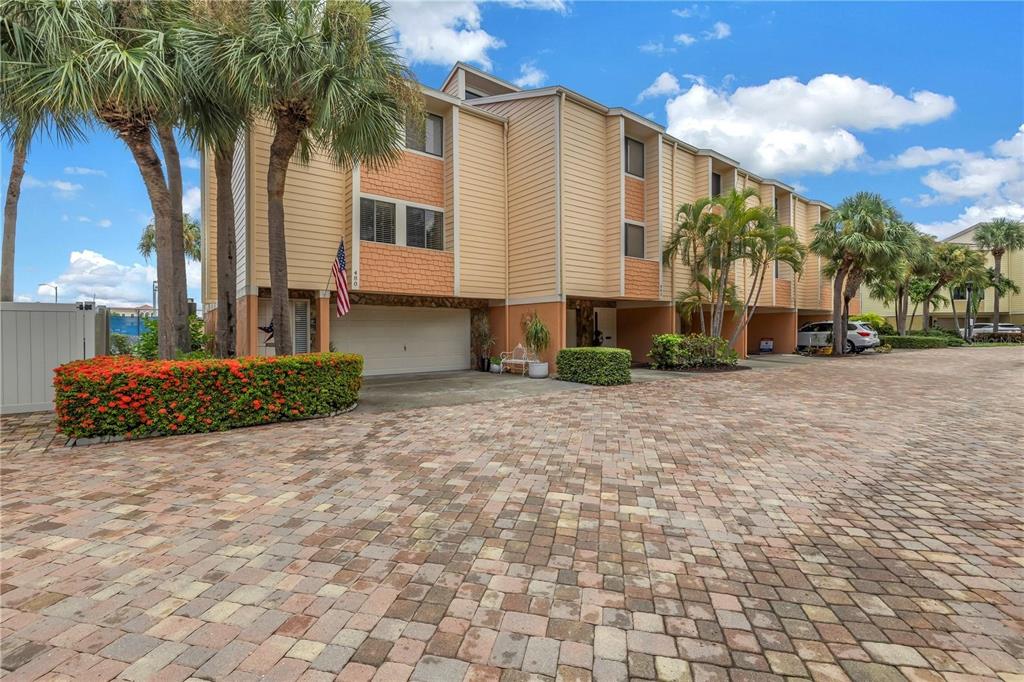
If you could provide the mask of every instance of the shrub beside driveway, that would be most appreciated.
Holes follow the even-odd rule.
[[[336,353],[261,358],[253,357],[231,360],[150,361],[121,356],[105,356],[66,364],[54,370],[55,401],[59,430],[70,439],[105,437],[136,438],[146,436],[204,432],[336,413],[354,405],[359,393],[363,363],[362,356]]]

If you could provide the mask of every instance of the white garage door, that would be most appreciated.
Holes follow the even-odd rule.
[[[365,360],[364,374],[373,375],[467,369],[469,365],[470,341],[470,310],[459,309],[356,305],[347,315],[339,318],[331,314],[331,341],[336,351],[362,354]]]

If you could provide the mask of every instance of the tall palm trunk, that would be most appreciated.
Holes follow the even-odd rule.
[[[171,238],[173,210],[171,198],[164,176],[162,164],[153,144],[149,122],[113,111],[100,111],[99,115],[118,136],[130,150],[143,178],[154,214],[158,288],[158,309],[161,322],[158,326],[158,354],[161,359],[174,359],[178,347],[174,321],[184,317],[186,313],[174,291],[173,247]]]
[[[717,300],[715,304],[712,320],[711,329],[711,335],[721,337],[724,324],[724,316],[726,301],[726,291],[728,287],[729,265],[729,260],[730,256],[726,255],[724,259],[725,263],[720,272],[717,283]]]
[[[289,306],[288,275],[284,207],[284,193],[289,163],[299,141],[301,129],[297,118],[288,111],[276,113],[275,134],[271,145],[267,181],[268,203],[268,232],[269,260],[275,351],[276,355],[289,355],[293,353],[291,322]]]
[[[848,329],[849,323],[849,308],[850,302],[856,296],[865,277],[865,273],[863,269],[858,267],[853,267],[848,274],[844,285],[843,296],[843,324],[842,329]]]
[[[929,291],[922,304],[922,311],[923,329],[926,331],[931,328],[931,302],[936,292],[938,292],[945,283],[940,281]]]
[[[957,312],[955,304],[955,296],[952,286],[949,290],[950,298],[950,302],[954,324],[955,329],[959,335],[963,336],[962,335],[961,329]]]
[[[845,326],[843,322],[843,299],[845,279],[850,267],[849,261],[844,259],[836,271],[833,282],[833,313],[832,317],[833,327],[833,355],[842,355],[845,350]]]
[[[994,262],[994,281],[996,285],[993,289],[993,301],[992,316],[993,332],[998,333],[998,327],[1000,320],[1000,295],[999,284],[1001,284],[1001,262],[1003,251],[998,249],[992,251]]]
[[[900,336],[906,336],[907,309],[909,302],[909,297],[907,289],[902,283],[897,288],[895,299],[896,327],[897,334]]]
[[[187,280],[185,262],[183,211],[182,203],[183,193],[180,158],[173,132],[173,127],[166,124],[159,124],[157,131],[167,171],[167,184],[171,207],[171,217],[169,235],[171,266],[172,270],[171,293],[177,301],[177,307],[181,312],[171,322],[176,348],[183,352],[192,351],[188,315]],[[161,281],[160,286],[165,286]]]
[[[13,301],[14,293],[14,269],[16,228],[18,207],[27,154],[28,141],[24,135],[16,134],[13,153],[12,164],[4,208],[4,215],[2,249],[2,263],[0,263],[0,301]]]
[[[219,146],[214,150],[214,169],[218,190],[216,197],[216,212],[217,228],[216,235],[217,253],[216,258],[217,280],[217,322],[215,338],[215,349],[217,357],[227,358],[235,356],[236,340],[236,322],[237,316],[236,285],[235,209],[231,181],[234,159],[235,141]]]

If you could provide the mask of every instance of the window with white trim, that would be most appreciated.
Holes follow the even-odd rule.
[[[629,223],[625,223],[624,234],[624,255],[628,257],[637,258],[645,258],[644,243],[644,235],[645,229],[643,225]]]
[[[367,198],[360,198],[360,238],[365,241],[370,241],[394,244],[396,240],[395,204]]]
[[[406,246],[440,250],[444,250],[443,213],[439,211],[411,206],[406,206]]]
[[[632,138],[625,137],[625,171],[629,174],[643,179],[645,166],[644,161],[644,144],[641,142]]]
[[[405,143],[406,148],[438,156],[443,156],[443,118],[435,114],[426,114],[425,118],[414,119],[407,123]]]

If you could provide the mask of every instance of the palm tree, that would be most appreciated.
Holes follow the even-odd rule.
[[[181,47],[182,58],[177,61],[187,93],[184,110],[185,130],[201,148],[210,150],[218,189],[216,196],[216,272],[217,310],[214,349],[217,357],[233,357],[235,353],[236,329],[237,323],[235,213],[234,197],[231,186],[237,144],[250,126],[252,115],[252,95],[247,89],[237,87],[209,57],[246,35],[248,13],[244,4],[240,3],[194,0],[192,21],[178,29],[176,37]]]
[[[924,329],[931,329],[931,305],[937,292],[951,283],[959,281],[964,282],[984,276],[986,270],[984,257],[982,253],[972,249],[968,245],[944,242],[937,245],[934,250],[934,271],[930,281],[931,285],[923,301],[922,310]]]
[[[300,162],[307,162],[315,149],[325,153],[343,168],[359,163],[380,167],[397,161],[403,149],[403,130],[409,111],[418,111],[422,100],[391,40],[386,5],[375,0],[254,0],[247,5],[243,32],[220,43],[216,52],[195,55],[223,73],[231,87],[248,94],[255,110],[265,111],[274,130],[267,177],[269,262],[276,354],[292,354],[284,200],[285,183],[291,159],[297,152]]]
[[[181,197],[180,165],[172,127],[178,119],[182,93],[172,62],[175,53],[168,40],[168,28],[185,16],[185,0],[168,0],[158,3],[112,1],[76,2],[69,0],[6,0],[4,10],[11,22],[40,28],[39,54],[12,94],[15,109],[35,109],[93,118],[111,130],[130,150],[142,176],[154,215],[161,318],[159,329],[159,357],[172,359],[177,351],[190,351]]]
[[[913,298],[911,284],[915,279],[928,273],[931,267],[932,252],[935,242],[935,237],[917,231],[916,227],[908,223],[907,228],[912,232],[908,237],[905,251],[896,260],[869,268],[866,274],[865,282],[872,297],[882,300],[885,304],[894,306],[897,334],[904,337],[907,333],[910,307]]]
[[[741,191],[733,190],[712,199],[713,209],[717,217],[705,238],[704,253],[711,273],[712,293],[712,303],[711,336],[720,336],[724,320],[725,307],[728,303],[738,316],[741,311],[741,302],[737,299],[734,286],[729,282],[732,266],[746,256],[744,240],[748,232],[763,216],[763,209],[750,203],[750,199],[757,197],[757,192],[750,187]]]
[[[680,205],[676,214],[676,223],[665,244],[662,257],[665,266],[674,267],[677,260],[691,268],[691,288],[680,293],[677,302],[677,311],[688,320],[695,312],[699,314],[701,334],[707,333],[703,310],[705,299],[705,291],[709,296],[713,285],[705,274],[706,266],[703,248],[708,234],[718,220],[718,216],[711,212],[712,198],[701,198],[694,202]]]
[[[806,247],[800,243],[798,235],[791,226],[780,225],[774,209],[764,208],[759,211],[757,219],[751,223],[741,239],[743,256],[751,265],[752,282],[743,305],[741,316],[729,340],[730,346],[734,344],[755,313],[765,279],[775,263],[787,264],[797,277],[801,274],[806,254]]]
[[[77,14],[62,3],[51,8],[45,15],[34,13],[28,16],[6,11],[0,13],[0,62],[5,66],[0,71],[0,127],[6,140],[12,146],[12,161],[4,208],[2,254],[0,265],[0,301],[12,301],[14,293],[14,267],[18,206],[27,157],[32,139],[40,129],[46,130],[51,137],[68,144],[83,137],[82,126],[84,122],[74,112],[48,110],[33,102],[19,102],[16,97],[27,76],[43,57],[42,49],[49,34],[54,30],[54,26],[77,18]]]
[[[826,272],[833,277],[833,330],[846,329],[844,321],[849,299],[845,299],[847,278],[853,271],[855,278],[861,276],[858,272],[869,266],[896,260],[905,246],[905,228],[891,205],[878,194],[861,192],[843,200],[837,208],[821,223],[815,226],[810,250],[828,258]],[[840,355],[845,351],[845,334],[833,333],[833,354]]]
[[[1001,268],[1002,257],[1006,252],[1015,250],[1024,249],[1024,226],[1021,222],[1004,218],[996,218],[979,226],[975,232],[975,242],[981,247],[991,253],[994,261],[994,273],[993,286],[997,284],[1002,277]],[[997,290],[994,298],[992,314],[993,329],[997,331],[1000,318],[1000,295]]]
[[[201,229],[198,221],[186,212],[183,216],[184,234],[184,248],[186,257],[198,263],[201,259]],[[150,222],[144,229],[140,237],[137,250],[147,261],[154,254],[156,246],[156,230],[154,222]]]

